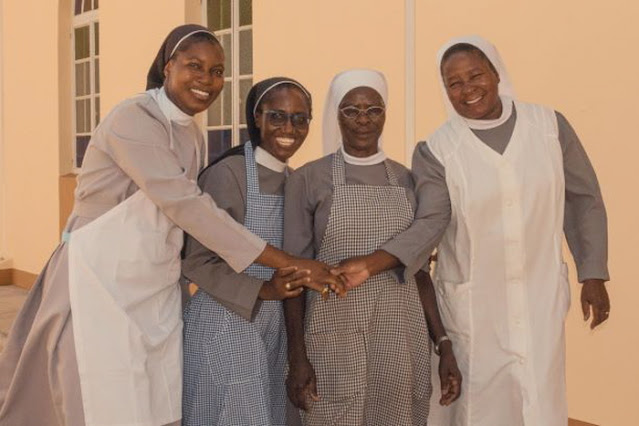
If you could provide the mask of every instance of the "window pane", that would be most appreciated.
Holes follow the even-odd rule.
[[[252,0],[240,0],[239,8],[240,18],[239,22],[240,26],[249,25],[252,23]]]
[[[239,71],[240,75],[252,74],[252,30],[245,30],[240,32],[239,37],[239,47],[240,51],[239,56]]]
[[[250,140],[250,137],[247,128],[240,128],[240,139],[239,143],[242,143]]]
[[[85,127],[84,132],[89,134],[92,130],[92,126],[91,107],[91,101],[92,100],[89,99],[85,100]]]
[[[212,130],[208,131],[208,164],[209,164],[219,157],[222,154],[231,147],[232,129],[225,129],[223,130]]]
[[[233,92],[232,83],[229,81],[224,83],[224,88],[222,93],[223,99],[223,125],[232,125],[232,98]]]
[[[99,0],[94,0],[94,10],[97,10],[99,7]]]
[[[90,85],[89,62],[84,62],[75,65],[76,92],[76,96],[81,96],[86,95],[90,93]]]
[[[90,140],[90,136],[76,136],[76,167],[81,167],[86,151],[88,144]]]
[[[207,0],[207,15],[208,27],[213,31],[218,31],[223,29],[227,29],[231,27],[231,0]]]
[[[244,79],[239,81],[239,108],[240,124],[246,124],[246,119],[245,102],[249,91],[250,91],[252,84],[252,79]]]
[[[89,26],[82,26],[84,27],[75,28],[75,60],[83,59],[88,57],[90,53],[89,46]]]
[[[99,59],[96,59],[94,62],[95,85],[95,93],[99,93],[100,91],[100,87],[99,82],[100,84],[99,75]]]
[[[92,8],[92,0],[84,0],[84,5],[83,12],[86,12],[91,10]]]
[[[95,99],[95,124],[96,126],[99,124],[100,120],[100,99],[101,98],[97,97]]]
[[[224,50],[225,57],[225,61],[224,65],[225,69],[224,73],[224,77],[231,77],[232,73],[232,38],[231,34],[221,35],[221,43]]]
[[[99,55],[99,24],[97,21],[94,25],[94,33],[95,51],[94,53],[96,56]]]
[[[85,133],[85,110],[86,100],[76,100],[76,133]]]
[[[222,100],[225,94],[224,95],[223,91],[207,110],[208,117],[207,122],[207,126],[220,126],[222,123]]]
[[[74,14],[77,15],[79,15],[82,11],[82,0],[75,0]]]

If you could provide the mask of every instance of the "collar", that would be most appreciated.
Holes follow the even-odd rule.
[[[187,114],[178,108],[168,97],[163,86],[160,88],[148,90],[157,101],[160,109],[168,120],[182,126],[186,126],[190,124],[194,121],[194,117]]]
[[[254,151],[255,159],[256,163],[276,172],[281,173],[285,171],[287,167],[287,163],[280,161],[267,151],[258,146]]]
[[[467,126],[473,129],[478,130],[482,130],[491,129],[499,126],[504,123],[509,119],[512,114],[513,106],[513,101],[511,98],[504,96],[500,96],[502,104],[502,113],[500,117],[496,119],[492,120],[476,120],[463,118]]]
[[[340,147],[345,162],[349,164],[354,165],[364,166],[373,165],[381,163],[386,160],[386,156],[382,149],[378,146],[378,152],[370,156],[362,158],[363,157],[356,157],[348,154],[344,149],[343,144]]]

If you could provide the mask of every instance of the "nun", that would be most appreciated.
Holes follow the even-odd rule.
[[[237,273],[218,255],[188,235],[182,273],[199,287],[184,312],[184,368],[183,425],[228,425],[283,426],[287,424],[285,379],[286,355],[286,339],[281,299],[300,295],[309,279],[308,274],[293,267],[274,270],[254,263],[242,273]],[[282,247],[284,220],[284,184],[290,171],[287,162],[303,143],[308,133],[311,116],[311,96],[301,84],[289,78],[277,77],[258,82],[250,91],[246,103],[247,126],[251,141],[230,150],[202,172],[198,182],[205,193],[210,194],[219,207],[224,209],[237,221],[275,247]]]
[[[293,403],[300,408],[304,425],[424,425],[427,421],[431,391],[430,378],[430,350],[426,317],[433,319],[432,332],[438,339],[444,332],[433,297],[426,301],[427,291],[417,287],[431,285],[427,274],[422,274],[419,286],[413,276],[400,282],[395,274],[385,272],[371,278],[350,292],[345,300],[332,295],[325,301],[312,292],[284,301],[289,347],[288,393]],[[416,205],[412,177],[406,168],[387,157],[381,147],[387,104],[387,84],[382,73],[367,69],[353,69],[338,74],[331,83],[324,110],[322,139],[326,156],[303,166],[292,174],[286,185],[284,249],[294,254],[334,264],[352,256],[369,254],[411,225]],[[461,380],[452,351],[445,350],[445,382],[451,386],[446,403],[452,402],[458,393]]]
[[[255,262],[274,267],[292,266],[310,270],[320,289],[320,281],[335,285],[323,265],[297,260],[271,246],[239,224],[197,187],[196,178],[202,165],[203,136],[193,117],[208,108],[223,88],[224,52],[214,35],[201,25],[182,25],[168,34],[148,72],[147,92],[119,103],[102,121],[89,143],[75,194],[75,203],[61,242],[33,286],[11,330],[4,350],[0,355],[0,424],[93,425],[163,425],[180,423],[182,398],[182,340],[181,297],[178,282],[184,229],[223,258],[238,273]]]
[[[570,302],[567,268],[562,258],[562,238],[564,233],[577,267],[584,320],[592,316],[591,329],[608,319],[610,305],[604,282],[608,280],[606,214],[596,175],[578,138],[565,116],[548,107],[518,101],[497,50],[484,39],[474,36],[454,39],[444,45],[438,55],[438,65],[449,118],[428,140],[417,145],[412,162],[419,202],[418,216],[413,226],[383,246],[376,254],[347,261],[337,271],[353,278],[347,285],[356,287],[361,278],[403,264],[407,273],[423,264],[437,243],[439,255],[434,280],[443,320],[464,378],[461,398],[448,409],[432,408],[430,426],[526,426],[530,425],[563,426],[567,424],[564,321]]]

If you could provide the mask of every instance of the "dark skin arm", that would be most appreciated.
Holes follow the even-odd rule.
[[[608,319],[610,311],[610,303],[608,294],[605,285],[604,280],[600,279],[587,279],[583,281],[581,292],[581,303],[584,316],[584,321],[588,321],[591,317],[592,312],[592,320],[590,324],[590,328],[593,329]]]
[[[283,302],[288,344],[288,350],[289,370],[286,382],[288,396],[295,407],[306,410],[310,407],[310,401],[319,401],[319,398],[316,386],[316,379],[314,370],[307,356],[304,335],[305,297],[303,295],[296,297],[287,299]]]
[[[440,344],[439,374],[441,385],[441,392],[442,396],[439,403],[444,406],[448,406],[460,396],[461,390],[462,376],[457,364],[451,341],[445,341]],[[420,270],[415,276],[420,299],[424,312],[428,326],[430,336],[433,342],[438,342],[440,338],[446,334],[439,312],[432,280],[429,274]]]

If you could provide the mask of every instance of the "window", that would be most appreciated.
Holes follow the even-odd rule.
[[[245,99],[253,83],[252,42],[252,0],[208,0],[203,3],[203,13],[208,27],[220,41],[225,51],[225,82],[223,91],[209,109],[206,118],[206,130],[208,154],[208,161],[211,162],[227,149],[249,139],[246,127],[245,106]]]
[[[73,13],[72,47],[73,63],[73,151],[73,163],[76,170],[81,167],[84,154],[92,133],[99,121],[100,114],[99,81],[99,33],[98,12],[99,0],[74,0]]]

